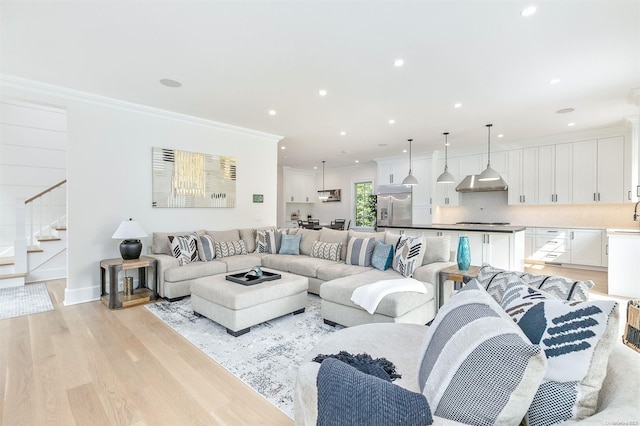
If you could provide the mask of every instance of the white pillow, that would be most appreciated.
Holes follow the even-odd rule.
[[[528,424],[532,426],[553,424],[572,419],[582,419],[594,414],[597,407],[598,394],[605,376],[609,357],[617,337],[619,316],[617,302],[600,300],[579,302],[559,300],[550,295],[534,289],[519,280],[508,284],[503,297],[502,306],[505,310],[522,329],[532,343],[541,345],[548,359],[548,366],[542,383],[526,416]]]
[[[424,255],[424,237],[413,237],[405,235],[402,235],[399,239],[394,252],[393,269],[395,270],[405,277],[411,277],[414,271],[417,267],[421,266]]]

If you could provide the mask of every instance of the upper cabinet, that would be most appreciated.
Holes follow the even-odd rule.
[[[538,148],[527,148],[509,151],[508,158],[508,203],[511,205],[524,205],[537,204],[538,164]]]
[[[567,204],[572,203],[572,145],[571,143],[546,146],[542,146],[538,148],[538,204]]]
[[[315,203],[317,196],[317,190],[315,187],[315,171],[295,169],[284,167],[283,172],[284,201],[290,203]]]
[[[576,142],[572,144],[573,151],[572,180],[573,203],[577,204],[596,203],[622,203],[624,199],[624,137],[619,137],[609,138]]]
[[[404,178],[408,175],[409,167],[408,156],[406,160],[399,160],[401,159],[380,161],[377,164],[378,176],[377,185],[397,185],[401,184]]]

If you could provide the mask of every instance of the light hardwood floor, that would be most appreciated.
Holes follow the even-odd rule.
[[[141,306],[118,310],[110,310],[100,302],[63,307],[65,279],[46,283],[55,307],[54,311],[0,321],[0,424],[5,425],[225,425],[292,425],[293,421],[265,399],[205,355]]]

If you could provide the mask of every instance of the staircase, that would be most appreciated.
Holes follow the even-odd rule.
[[[16,211],[16,237],[13,249],[13,256],[0,257],[0,288],[19,286],[29,283],[66,277],[67,273],[67,238],[66,179],[26,200],[18,200]]]

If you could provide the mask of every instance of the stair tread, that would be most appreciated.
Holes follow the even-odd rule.
[[[39,246],[31,246],[27,248],[27,252],[29,253],[34,252],[43,252],[43,248],[42,250]]]
[[[0,257],[0,266],[3,266],[14,265],[15,261],[14,262],[14,257]]]
[[[0,274],[0,280],[25,277],[28,275],[25,273],[16,273],[14,274]]]
[[[53,241],[58,241],[62,240],[58,237],[38,237],[37,240],[42,242]]]
[[[63,226],[59,227],[55,227],[54,229],[57,231],[66,231],[67,229],[67,227],[66,226]]]

